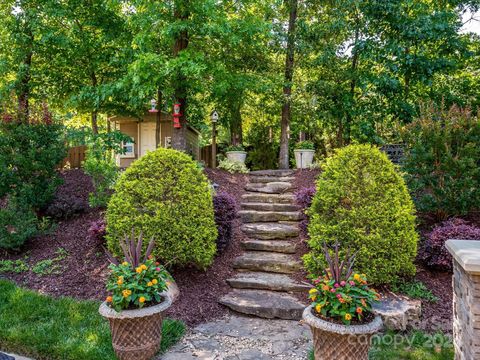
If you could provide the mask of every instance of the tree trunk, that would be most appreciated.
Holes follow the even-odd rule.
[[[291,112],[291,97],[294,67],[295,41],[295,31],[297,15],[298,0],[288,0],[289,6],[289,22],[288,27],[287,50],[285,65],[285,77],[284,81],[282,106],[281,123],[280,153],[279,158],[279,167],[282,169],[289,169],[289,136]]]
[[[238,103],[234,104],[234,108],[233,108],[231,113],[232,119],[230,127],[231,137],[231,144],[235,145],[242,144],[243,142],[243,133],[242,124],[241,109],[241,105],[239,101]]]
[[[160,88],[157,92],[157,103],[158,111],[156,114],[156,123],[155,134],[156,148],[159,148],[161,145],[160,130],[161,132],[161,114],[162,104],[163,100],[161,90],[160,92]]]
[[[29,103],[30,91],[31,69],[33,53],[33,46],[34,38],[33,33],[30,28],[27,22],[25,31],[26,33],[26,37],[28,41],[25,52],[24,58],[20,67],[19,72],[20,82],[19,80],[18,97],[18,116],[20,121],[27,123],[29,122]]]
[[[174,128],[172,136],[172,147],[177,150],[187,152],[187,119],[186,115],[187,107],[187,95],[186,76],[178,69],[179,73],[174,82],[174,93],[176,102],[180,104],[180,119],[181,128]],[[186,29],[179,32],[176,37],[174,46],[173,55],[174,57],[178,57],[180,53],[188,47],[189,39],[188,31]],[[177,0],[174,15],[176,19],[184,22],[188,19],[190,14],[188,8],[188,4],[179,4],[184,2],[183,1]]]
[[[91,123],[92,131],[94,134],[98,134],[98,123],[97,118],[98,113],[97,109],[96,109],[92,111],[91,119]],[[96,90],[98,82],[97,83],[97,78],[95,72],[92,71],[90,76],[93,88]]]

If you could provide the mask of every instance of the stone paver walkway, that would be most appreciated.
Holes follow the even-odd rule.
[[[235,315],[231,315],[223,319],[200,325],[192,330],[172,349],[166,354],[159,358],[159,360],[271,360],[275,359],[290,360],[305,360],[311,347],[311,334],[308,327],[295,320],[269,320]]]
[[[292,293],[297,292],[306,292],[310,285],[295,281],[291,275],[302,268],[302,262],[295,256],[297,239],[299,235],[299,222],[302,218],[302,213],[294,202],[293,188],[292,184],[294,171],[289,170],[268,170],[251,172],[250,181],[245,188],[246,192],[242,198],[242,209],[239,213],[243,224],[241,229],[250,238],[241,244],[245,252],[235,260],[232,265],[238,272],[235,276],[227,280],[233,290],[218,300],[224,305],[237,312],[265,318],[277,318],[289,320],[299,320],[305,307]]]

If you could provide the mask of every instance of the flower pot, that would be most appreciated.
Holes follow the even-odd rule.
[[[242,151],[227,151],[226,154],[228,160],[230,161],[239,162],[244,164],[246,159],[247,153],[248,152]]]
[[[162,294],[164,301],[160,304],[140,309],[116,311],[108,306],[106,302],[100,304],[99,313],[109,320],[112,337],[112,343],[116,356],[121,360],[148,360],[153,358],[160,349],[162,330],[163,313],[170,307],[172,300],[168,295]]]
[[[314,356],[315,360],[368,360],[368,353],[372,337],[381,330],[383,325],[381,317],[375,316],[374,320],[369,323],[358,325],[344,325],[326,321],[321,319],[314,315],[312,306],[308,306],[303,313],[303,319],[311,328],[313,334],[314,352]]]
[[[314,150],[300,149],[294,150],[297,170],[298,169],[304,169],[308,168],[312,165],[315,152]]]

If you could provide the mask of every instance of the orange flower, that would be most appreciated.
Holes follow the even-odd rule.
[[[125,298],[131,295],[132,291],[131,293],[131,290],[123,290],[122,293],[124,298]]]
[[[363,310],[361,307],[357,307],[356,312],[356,313],[361,314],[362,314]]]
[[[136,272],[140,274],[143,270],[141,267],[137,267],[136,270]]]
[[[329,291],[330,289],[331,288],[327,285],[324,285],[322,288],[323,291]]]
[[[143,304],[146,300],[145,297],[140,297],[139,300],[139,302]]]
[[[106,302],[111,303],[113,300],[112,296],[107,296],[106,301]]]
[[[123,277],[119,276],[121,277],[118,277],[117,283],[118,285],[122,285],[124,280]]]
[[[362,297],[361,302],[364,307],[366,307],[366,303],[365,299],[364,300]]]

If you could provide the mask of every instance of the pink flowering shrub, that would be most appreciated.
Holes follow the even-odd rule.
[[[427,235],[420,252],[420,259],[428,266],[439,270],[448,271],[452,271],[452,258],[445,246],[445,242],[450,239],[473,240],[480,240],[480,228],[469,224],[464,220],[457,218],[452,218],[434,227],[434,229]]]

